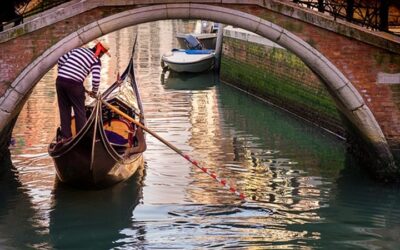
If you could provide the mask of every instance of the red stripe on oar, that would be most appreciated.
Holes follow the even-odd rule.
[[[211,173],[207,168],[198,166],[196,161],[191,162],[194,164],[211,177],[218,181],[221,184],[227,188],[233,193],[234,193],[239,196],[240,199],[245,200],[246,196],[244,194],[237,191],[236,188],[232,187],[229,185],[228,185],[226,180],[224,179],[220,179],[215,173]]]
[[[108,107],[115,112],[143,129],[159,140],[174,151],[183,157],[197,167],[212,177],[227,188],[232,192],[239,196],[243,200],[245,196],[239,192],[234,188],[228,185],[226,180],[222,179],[222,180],[217,177],[216,174],[210,172],[207,168],[203,167],[200,167],[196,161],[192,160],[191,159],[189,155],[185,154],[180,150],[162,138],[142,124],[126,114],[117,108],[113,106],[104,100],[103,100],[99,98],[98,100],[99,100]]]

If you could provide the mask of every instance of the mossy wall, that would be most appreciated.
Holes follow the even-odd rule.
[[[229,83],[288,110],[305,119],[317,124],[322,127],[343,136],[345,131],[338,111],[333,100],[320,80],[299,58],[292,53],[284,49],[275,47],[271,47],[228,37],[224,37],[223,55],[221,61],[221,81]]]

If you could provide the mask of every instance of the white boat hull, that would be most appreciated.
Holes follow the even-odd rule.
[[[173,52],[166,54],[162,56],[162,61],[163,67],[167,67],[171,70],[177,72],[188,72],[197,73],[209,70],[209,69],[213,68],[215,60],[215,53],[205,54],[187,54],[183,51],[173,51]]]

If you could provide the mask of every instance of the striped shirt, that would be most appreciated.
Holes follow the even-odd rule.
[[[92,75],[92,91],[96,93],[99,88],[100,80],[101,62],[99,58],[95,57],[95,54],[90,49],[86,48],[77,48],[70,51],[61,57],[58,61],[58,77],[60,77],[73,82],[83,83],[85,79],[91,71]]]

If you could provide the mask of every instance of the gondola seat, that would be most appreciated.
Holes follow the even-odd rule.
[[[112,118],[114,119],[108,120],[110,121],[105,121],[103,127],[108,140],[113,147],[118,151],[121,151],[121,153],[127,148],[132,146],[132,139],[134,131],[133,126],[129,123],[123,120]]]

